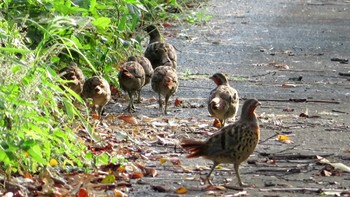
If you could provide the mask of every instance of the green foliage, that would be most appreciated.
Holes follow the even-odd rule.
[[[0,2],[0,72],[1,76],[0,81],[0,170],[8,173],[25,171],[35,172],[48,165],[50,159],[56,159],[61,165],[71,165],[82,167],[87,160],[99,164],[110,162],[125,162],[122,159],[103,154],[95,157],[87,151],[85,146],[77,136],[72,125],[79,123],[90,135],[94,140],[93,129],[89,123],[89,119],[83,116],[80,110],[76,108],[72,101],[83,106],[87,115],[87,109],[85,103],[80,97],[72,91],[63,91],[60,87],[63,81],[58,75],[57,71],[72,61],[77,62],[87,77],[101,73],[110,83],[119,86],[116,77],[119,66],[129,55],[142,53],[141,42],[146,35],[141,30],[144,25],[161,21],[178,19],[177,14],[187,2],[183,1],[169,0],[165,1],[141,0],[34,0],[27,1],[19,0],[5,0]]]

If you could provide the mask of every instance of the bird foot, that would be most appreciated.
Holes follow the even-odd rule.
[[[206,176],[207,177],[200,177],[200,181],[202,185],[207,185],[211,186],[214,185],[210,179]]]
[[[253,185],[247,184],[243,184],[242,182],[242,185],[236,186],[234,186],[224,185],[224,187],[229,189],[236,190],[243,190],[245,188],[250,187],[255,188],[256,186],[252,184]]]
[[[126,107],[123,111],[126,111],[130,113],[136,112],[136,111],[135,107],[131,106]]]

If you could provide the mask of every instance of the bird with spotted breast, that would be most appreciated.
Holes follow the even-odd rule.
[[[216,118],[218,118],[222,127],[225,125],[226,120],[230,118],[234,118],[237,113],[239,105],[239,98],[237,90],[231,87],[225,75],[221,73],[216,73],[210,77],[214,82],[217,86],[217,87],[210,92],[210,95],[208,101],[208,110],[211,115]]]
[[[170,62],[167,64],[175,69],[176,69],[177,65],[177,56],[175,48],[170,44],[166,42],[162,41],[160,32],[159,32],[158,28],[154,25],[150,25],[145,28],[145,29],[148,34],[150,37],[149,43],[144,53],[144,56],[148,58],[150,61],[152,65],[153,69],[154,69],[159,66],[161,66],[165,64],[165,62]]]
[[[183,148],[189,152],[188,158],[202,157],[209,160],[213,161],[213,165],[210,171],[206,177],[206,183],[213,184],[209,179],[211,174],[217,165],[221,163],[229,163],[233,164],[239,186],[242,187],[248,186],[241,181],[239,170],[239,165],[246,160],[252,154],[256,147],[260,138],[260,129],[255,112],[256,108],[261,104],[257,99],[247,99],[243,105],[241,115],[239,120],[234,123],[222,128],[219,132],[215,134],[205,141],[200,141],[189,139],[182,140],[180,144],[182,148]]]
[[[101,76],[93,76],[85,81],[83,88],[83,90],[82,95],[84,99],[92,99],[92,103],[88,104],[92,109],[93,112],[97,112],[99,117],[100,118],[101,118],[103,107],[109,102],[111,98],[111,92],[109,84],[106,79],[105,79]]]
[[[159,98],[158,103],[159,101],[159,108],[165,113],[163,114],[167,114],[167,109],[169,98],[177,91],[179,84],[177,74],[175,69],[169,66],[158,66],[154,71],[151,81],[151,86],[153,90],[157,93]],[[163,103],[161,97],[161,95],[165,96],[165,106],[163,109]]]
[[[140,94],[141,90],[144,85],[145,81],[145,72],[142,66],[136,61],[126,61],[121,67],[118,76],[120,87],[120,88],[128,93],[129,99],[129,103],[126,109],[127,111],[131,112],[135,111],[133,95],[134,97],[135,93],[138,97],[139,100],[140,98]]]

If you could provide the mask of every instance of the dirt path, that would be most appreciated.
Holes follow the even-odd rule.
[[[255,152],[241,168],[242,179],[247,183],[255,184],[257,188],[248,188],[243,191],[250,196],[315,196],[328,189],[349,191],[350,184],[349,173],[328,169],[317,162],[316,155],[323,155],[332,162],[339,162],[350,166],[350,127],[350,77],[340,76],[339,72],[349,74],[350,68],[348,62],[330,61],[334,58],[350,59],[350,2],[343,0],[336,1],[318,0],[273,0],[261,1],[255,0],[235,1],[220,0],[209,2],[207,14],[214,16],[207,24],[198,27],[186,26],[168,28],[164,31],[176,32],[176,38],[166,38],[169,42],[174,44],[179,51],[179,71],[181,78],[179,91],[172,101],[177,98],[183,101],[184,107],[170,107],[170,115],[161,117],[154,99],[154,94],[148,86],[142,92],[146,99],[135,114],[136,118],[148,126],[139,126],[131,127],[151,137],[133,143],[133,149],[139,151],[145,157],[134,160],[159,171],[157,177],[146,177],[141,180],[133,180],[131,188],[128,192],[130,196],[178,196],[175,192],[176,188],[185,187],[190,191],[183,196],[232,195],[239,193],[235,190],[219,191],[203,191],[198,177],[207,173],[211,163],[203,159],[185,160],[183,151],[176,146],[180,138],[187,137],[204,139],[217,130],[211,126],[213,119],[209,117],[206,107],[206,99],[214,84],[208,79],[209,75],[219,71],[230,75],[230,82],[238,91],[242,99],[254,97],[262,101],[262,107],[257,110],[262,130],[262,139]],[[222,165],[222,169],[217,169],[212,177],[215,184],[237,184],[232,165]],[[273,137],[276,133],[288,136],[293,143],[280,142]],[[109,110],[121,111],[119,104],[109,104]],[[294,102],[289,99],[305,99],[309,102]],[[161,165],[160,158],[167,158],[166,162]],[[306,113],[309,117],[300,117],[300,113]],[[180,159],[181,165],[176,165],[176,158]],[[166,190],[158,193],[157,188]],[[325,176],[329,171],[333,176]],[[281,84],[293,84],[286,87]],[[120,103],[124,108],[126,103]]]

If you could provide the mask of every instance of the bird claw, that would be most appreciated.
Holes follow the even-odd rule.
[[[236,190],[243,190],[243,188],[252,187],[253,188],[257,187],[253,184],[252,185],[248,184],[245,184],[243,183],[238,186],[234,186],[224,185],[224,187],[229,189]]]
[[[126,111],[130,113],[136,112],[136,110],[134,106],[130,106],[126,107],[123,111]]]

